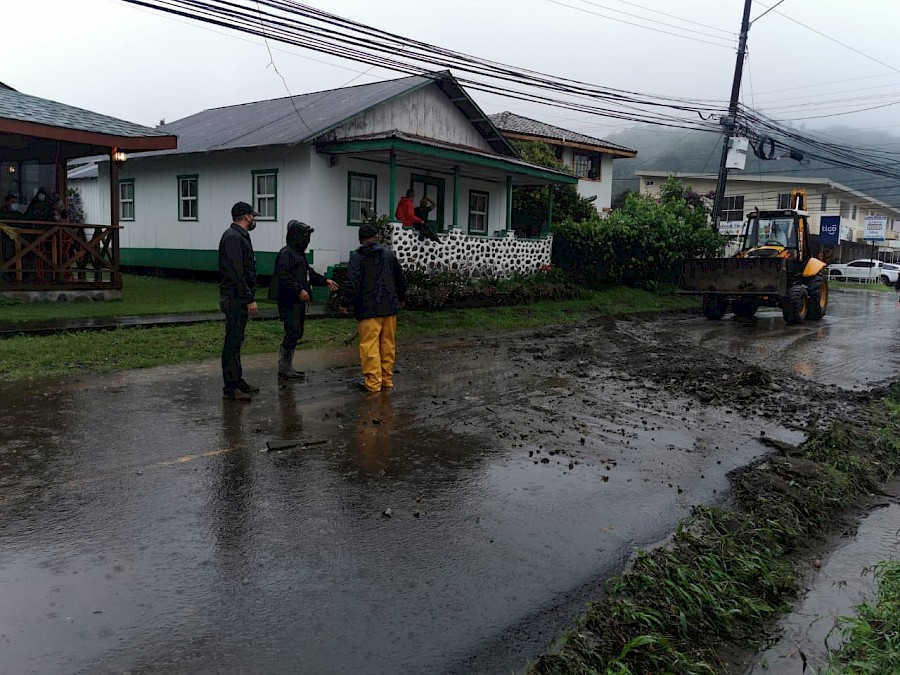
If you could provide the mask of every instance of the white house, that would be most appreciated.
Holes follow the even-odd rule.
[[[613,162],[616,157],[633,158],[638,154],[636,150],[508,112],[490,115],[491,120],[507,139],[545,143],[553,149],[557,159],[574,172],[579,179],[577,188],[580,195],[586,198],[594,198],[594,207],[601,213],[606,213],[611,209]]]
[[[792,188],[803,188],[807,195],[807,209],[810,214],[810,233],[816,237],[819,233],[822,216],[839,216],[841,247],[835,259],[869,256],[864,248],[863,233],[866,216],[884,216],[887,220],[886,240],[877,244],[882,257],[893,259],[900,258],[900,211],[876,198],[826,178],[791,176],[740,174],[735,172],[728,175],[720,217],[720,229],[724,234],[740,235],[747,215],[755,209],[770,210],[789,207]],[[709,174],[644,170],[635,173],[640,180],[640,194],[655,196],[670,175],[703,194],[715,191],[717,176]]]
[[[249,201],[260,214],[253,236],[260,274],[271,273],[275,254],[284,243],[287,221],[296,218],[316,228],[308,254],[318,271],[347,260],[358,244],[357,229],[366,208],[392,217],[399,198],[411,187],[418,199],[427,194],[438,204],[429,221],[444,238],[443,245],[421,243],[395,226],[401,263],[472,270],[474,260],[480,273],[533,272],[549,260],[551,240],[549,233],[537,240],[516,241],[509,224],[513,186],[576,183],[575,177],[524,162],[448,71],[208,110],[159,127],[178,138],[178,150],[135,154],[118,166],[122,265],[217,271],[217,245],[222,232],[230,223],[230,206],[237,201]],[[109,162],[101,162],[97,185],[104,186]],[[91,220],[108,218],[108,206]]]

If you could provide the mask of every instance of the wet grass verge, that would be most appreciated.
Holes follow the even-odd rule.
[[[138,368],[200,361],[219,358],[224,330],[221,322],[180,326],[149,328],[123,328],[107,331],[80,331],[44,336],[15,336],[0,340],[0,380],[9,381],[76,374],[86,375]],[[582,297],[567,301],[535,303],[531,305],[428,312],[416,311],[402,312],[399,320],[398,337],[401,342],[425,336],[479,333],[575,323],[602,315],[694,309],[700,307],[696,298],[679,296],[663,291],[653,293],[635,289],[619,287],[601,291],[585,291]],[[356,322],[351,319],[317,319],[307,321],[301,349],[341,346],[356,332]],[[250,322],[242,354],[278,352],[283,326],[276,320]]]
[[[690,674],[727,672],[722,655],[755,644],[770,622],[786,610],[786,602],[796,594],[798,578],[794,555],[812,540],[822,536],[857,499],[873,492],[900,469],[900,386],[896,385],[863,408],[855,420],[835,421],[827,430],[815,431],[800,448],[776,443],[777,451],[730,475],[734,501],[732,508],[700,507],[677,529],[669,545],[639,553],[628,571],[608,581],[607,596],[589,605],[580,622],[530,667],[530,674],[625,674],[664,673]]]
[[[858,608],[858,616],[841,620],[844,645],[834,656],[831,665],[824,675],[850,675],[866,673],[900,673],[900,643],[897,638],[900,633],[900,561],[884,561],[875,568],[875,577],[878,584],[878,593],[874,602],[861,604]]]

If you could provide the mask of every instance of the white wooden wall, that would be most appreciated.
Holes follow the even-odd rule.
[[[492,152],[491,147],[459,110],[439,88],[435,83],[408,95],[381,104],[359,118],[340,127],[333,132],[337,140],[363,135],[382,133],[394,130],[424,138],[439,139],[444,142]]]
[[[86,223],[97,224],[108,224],[109,220],[108,211],[108,181],[97,178],[87,178],[85,179],[69,180],[66,186],[72,189],[76,189],[81,197]],[[105,210],[101,204],[105,201],[107,205]],[[103,217],[104,211],[107,215]]]

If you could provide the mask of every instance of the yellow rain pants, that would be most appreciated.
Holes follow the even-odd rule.
[[[395,342],[397,319],[396,315],[388,316],[363,319],[358,322],[360,342],[359,346],[362,369],[364,375],[366,388],[372,392],[377,392],[384,388],[393,388],[392,376],[396,355],[396,346]]]

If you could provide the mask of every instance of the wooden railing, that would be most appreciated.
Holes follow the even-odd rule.
[[[38,291],[107,289],[120,291],[122,282],[119,261],[119,226],[16,220],[0,221],[0,242],[3,254],[0,260],[0,290],[33,290]]]

